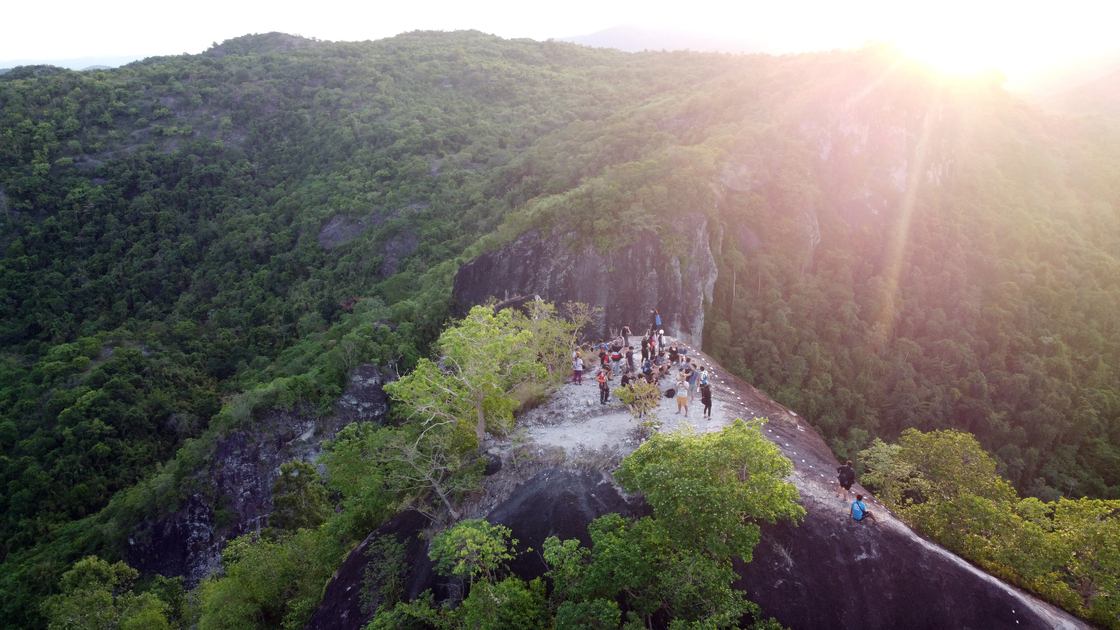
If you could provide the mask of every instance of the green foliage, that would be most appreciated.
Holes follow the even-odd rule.
[[[731,564],[734,556],[749,562],[760,534],[755,520],[798,519],[804,516],[795,487],[781,479],[792,472],[792,465],[758,430],[759,423],[738,421],[718,434],[658,434],[625,459],[616,477],[627,491],[641,491],[654,510],[654,516],[629,521],[614,513],[595,520],[589,528],[593,544],[590,550],[580,547],[578,541],[561,541],[552,536],[545,542],[544,555],[554,582],[553,598],[559,628],[561,615],[570,627],[598,627],[608,619],[618,622],[617,610],[612,614],[607,605],[620,596],[646,622],[660,611],[673,621],[671,627],[720,628],[737,627],[743,617],[761,620],[759,609],[730,586],[736,578]]]
[[[869,449],[859,453],[869,470],[862,478],[864,483],[881,491],[878,496],[891,504],[908,507],[949,501],[964,495],[972,495],[998,501],[1009,501],[1016,497],[1014,489],[996,474],[996,463],[971,435],[952,430],[923,433],[915,429],[908,429],[900,436],[898,445],[888,445],[877,439]]]
[[[451,529],[436,535],[430,543],[429,557],[437,563],[437,571],[445,575],[458,577],[471,585],[477,578],[491,582],[506,569],[506,562],[515,558],[511,550],[519,542],[511,537],[511,531],[503,526],[490,524],[483,520],[469,519],[460,522]]]
[[[524,327],[525,318],[515,318],[509,308],[496,313],[486,306],[475,306],[465,319],[447,328],[440,336],[437,346],[441,353],[439,366],[423,359],[415,371],[385,388],[406,410],[408,417],[426,424],[433,422],[463,423],[473,427],[477,441],[482,442],[488,430],[504,434],[512,425],[512,413],[518,404],[512,392],[531,379],[538,378],[542,367],[537,361],[537,349],[530,344],[532,332]]]
[[[295,461],[282,464],[279,476],[273,486],[273,510],[269,522],[271,526],[284,530],[293,531],[303,528],[315,528],[323,523],[331,511],[327,493],[315,468],[306,462]]]
[[[391,536],[379,535],[370,542],[365,552],[368,559],[360,596],[363,611],[367,613],[376,613],[383,607],[392,608],[400,601],[403,594],[403,582],[409,568],[405,562],[405,545]]]
[[[797,522],[806,514],[798,504],[800,497],[794,485],[783,479],[792,473],[792,465],[773,443],[763,437],[759,428],[764,421],[756,420],[748,423],[738,420],[718,433],[656,434],[625,459],[615,477],[628,492],[640,491],[653,508],[659,527],[671,534],[678,548],[694,551],[704,550],[720,559],[734,555],[750,562],[753,547],[758,541],[759,529],[752,521],[775,522],[779,519]]]
[[[661,403],[661,392],[659,387],[641,378],[629,382],[626,387],[621,387],[615,390],[617,396],[630,412],[634,419],[641,421],[645,416],[658,408]],[[658,425],[648,425],[651,429],[648,433],[652,434]]]
[[[199,630],[233,629],[244,630],[272,628],[301,629],[320,602],[323,587],[349,548],[325,530],[302,530],[278,540],[273,540],[249,534],[230,541],[223,552],[224,577],[211,577],[195,590],[201,602],[198,623]]]
[[[494,585],[485,579],[473,585],[470,594],[462,603],[457,611],[461,617],[462,628],[484,630],[521,630],[527,628],[548,628],[551,620],[543,581],[538,577],[528,584],[515,577],[508,577]]]
[[[416,509],[434,520],[444,509],[454,518],[459,517],[455,506],[463,493],[476,488],[482,475],[481,463],[471,457],[478,451],[474,435],[466,425],[444,422],[425,427],[419,423],[408,423],[400,427],[374,428],[371,424],[351,425],[341,431],[325,455],[324,462],[330,475],[328,484],[342,491],[347,508],[355,511],[345,518],[351,521],[351,532],[360,533],[362,526],[374,527],[392,513],[406,509]],[[433,506],[432,494],[440,500]]]
[[[168,618],[171,607],[152,593],[133,593],[130,586],[139,574],[122,562],[111,564],[92,555],[78,562],[62,576],[60,593],[45,600],[41,606],[49,630],[110,630],[117,628],[155,630],[172,628]]]
[[[1032,591],[1059,606],[1109,628],[1120,628],[1120,609],[1115,604],[1120,592],[1120,502],[1084,499],[1044,503],[1034,498],[1020,500],[1008,483],[995,473],[995,464],[972,436],[953,431],[922,432],[907,430],[897,446],[878,442],[860,455],[869,469],[861,478],[878,489],[880,499],[918,531],[1001,578]]]

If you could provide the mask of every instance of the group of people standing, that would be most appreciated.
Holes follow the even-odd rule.
[[[620,377],[620,387],[628,387],[639,377],[656,386],[661,379],[669,375],[673,367],[678,368],[674,392],[678,405],[677,413],[688,416],[689,406],[699,390],[704,410],[703,417],[711,418],[712,398],[710,375],[707,368],[694,362],[687,346],[666,338],[659,313],[655,308],[651,313],[650,327],[640,341],[637,353],[631,342],[633,334],[629,326],[623,326],[617,336],[609,341],[603,341],[587,350],[588,356],[597,351],[599,362],[598,380],[600,391],[600,404],[606,405],[610,395],[610,383],[616,376]],[[573,353],[573,384],[582,385],[583,370],[588,367],[583,358],[585,349],[576,349]],[[637,363],[639,354],[642,362]]]

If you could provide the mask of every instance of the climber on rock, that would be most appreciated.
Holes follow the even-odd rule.
[[[851,487],[855,481],[856,477],[852,461],[848,460],[846,464],[837,468],[838,480],[843,492],[838,494],[846,499],[848,495],[851,491]]]
[[[850,514],[855,521],[862,521],[866,518],[877,524],[877,520],[871,512],[867,510],[866,506],[863,502],[863,494],[856,494],[856,500],[851,505]]]

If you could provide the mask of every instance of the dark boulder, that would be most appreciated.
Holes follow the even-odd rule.
[[[369,535],[358,547],[354,549],[333,576],[325,590],[323,600],[306,625],[304,630],[327,630],[358,629],[368,623],[374,611],[369,609],[361,599],[370,559],[367,552],[372,542],[382,536],[392,536],[405,545],[404,563],[412,569],[405,587],[405,599],[411,599],[428,588],[433,588],[434,564],[427,556],[428,544],[421,532],[431,524],[427,517],[415,511],[407,511],[395,516]]]
[[[609,513],[637,516],[643,512],[644,503],[631,504],[622,496],[604,473],[553,468],[542,471],[516,488],[509,497],[486,516],[487,521],[509,527],[520,551],[531,547],[535,552],[521,554],[509,565],[513,573],[527,580],[541,576],[547,569],[539,553],[546,538],[554,535],[564,539],[575,538],[589,546],[588,524],[596,518]],[[415,512],[407,512],[393,518],[377,530],[349,555],[325,589],[323,601],[304,630],[358,630],[371,620],[374,611],[362,608],[360,594],[369,561],[366,550],[375,536],[392,535],[408,543],[405,554],[406,565],[410,567],[404,586],[404,598],[410,601],[431,588],[437,600],[446,600],[456,590],[452,580],[440,576],[434,571],[435,564],[427,556],[428,544],[420,535],[429,520]]]
[[[570,237],[548,236],[538,229],[531,230],[498,250],[485,253],[461,267],[454,278],[453,295],[460,314],[494,296],[500,300],[513,296],[538,296],[559,305],[570,301],[586,303],[603,309],[602,317],[586,332],[592,340],[602,339],[628,325],[636,335],[645,331],[650,324],[650,309],[657,309],[662,316],[662,329],[691,345],[699,347],[704,323],[704,304],[711,301],[717,270],[711,250],[708,220],[702,214],[681,217],[675,227],[688,249],[680,255],[667,252],[656,235],[644,232],[635,243],[611,252],[602,252],[590,245],[573,248]]]

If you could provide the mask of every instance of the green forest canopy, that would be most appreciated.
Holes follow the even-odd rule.
[[[1120,139],[1114,119],[1057,117],[1016,102],[990,76],[952,83],[887,47],[773,58],[676,52],[628,54],[555,42],[507,41],[475,32],[417,33],[374,42],[326,43],[275,34],[232,39],[201,54],[148,59],[116,70],[73,72],[44,66],[19,68],[0,76],[0,480],[0,560],[26,569],[40,546],[56,541],[67,566],[139,518],[136,511],[101,513],[110,500],[165,465],[183,478],[201,457],[223,402],[233,402],[218,424],[251,420],[253,409],[297,398],[321,405],[339,393],[348,365],[337,347],[363,339],[362,359],[409,369],[428,351],[450,313],[450,279],[461,262],[534,226],[572,234],[605,250],[622,247],[640,230],[653,230],[672,249],[674,218],[697,211],[710,217],[720,274],[704,333],[705,348],[724,365],[809,419],[842,457],[908,429],[967,429],[994,455],[1000,470],[1023,493],[1041,497],[1120,498]],[[115,525],[94,530],[77,524],[97,518]]]

